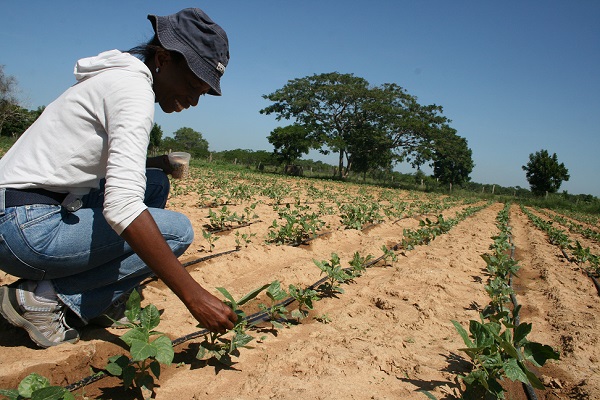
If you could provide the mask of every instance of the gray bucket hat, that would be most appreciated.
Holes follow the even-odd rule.
[[[164,16],[148,15],[160,43],[165,49],[178,52],[184,56],[188,65],[198,78],[210,85],[208,94],[221,96],[220,79],[224,72],[229,60],[229,49],[228,38],[224,30],[199,8],[186,8],[172,15]]]

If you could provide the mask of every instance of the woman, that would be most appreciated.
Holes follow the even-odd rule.
[[[166,113],[179,112],[197,104],[203,94],[221,95],[220,80],[229,59],[228,40],[224,31],[201,10],[190,8],[165,17],[149,15],[156,35],[148,44],[134,48],[128,53],[112,50],[93,57],[79,60],[74,68],[77,83],[55,100],[0,160],[0,269],[21,279],[11,285],[0,287],[1,313],[11,324],[26,329],[33,341],[42,348],[79,340],[79,333],[65,321],[65,314],[73,312],[84,325],[107,312],[118,319],[123,309],[111,309],[111,305],[131,292],[144,279],[154,274],[165,282],[203,326],[214,332],[224,332],[232,327],[237,318],[234,312],[195,282],[177,259],[193,241],[193,231],[189,220],[183,215],[164,209],[169,191],[168,173],[172,172],[166,156],[146,159],[150,131],[153,125],[155,101]]]

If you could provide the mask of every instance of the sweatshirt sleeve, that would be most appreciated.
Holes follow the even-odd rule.
[[[114,89],[104,100],[105,127],[108,138],[108,149],[104,206],[103,214],[106,220],[117,233],[121,234],[129,224],[147,208],[143,201],[145,193],[146,183],[145,167],[146,163],[147,148],[154,117],[154,94],[147,80],[135,78],[131,79],[124,78],[114,83]]]

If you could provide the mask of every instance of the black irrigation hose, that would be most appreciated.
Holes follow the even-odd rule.
[[[531,384],[527,383],[522,383],[523,388],[528,399],[531,400],[537,400],[537,396],[534,389]],[[509,242],[511,245],[511,250],[510,255],[511,259],[514,259],[515,252],[515,248],[514,244],[512,240],[512,235],[509,234],[508,237]],[[515,294],[514,289],[510,295],[511,300],[513,304],[513,309],[516,309],[519,305]],[[518,327],[520,323],[519,315],[517,315],[514,322],[515,327]],[[512,275],[510,275],[509,280],[509,285],[512,289]]]

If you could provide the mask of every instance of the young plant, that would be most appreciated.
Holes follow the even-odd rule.
[[[338,293],[344,293],[344,291],[341,287],[340,283],[345,283],[352,280],[352,275],[345,271],[341,266],[339,257],[336,253],[332,253],[330,261],[325,260],[321,261],[313,259],[313,262],[322,270],[321,275],[326,273],[327,277],[325,282],[318,287],[318,290],[327,296],[331,297],[336,295]]]
[[[285,207],[275,209],[277,210],[280,219],[284,220],[280,223],[275,219],[269,228],[268,237],[268,241],[277,244],[286,244],[297,245],[316,235],[317,231],[325,225],[324,221],[320,220],[318,214],[311,212],[309,206],[296,206],[293,210],[288,203]]]
[[[468,348],[461,349],[467,354],[474,364],[474,368],[468,375],[459,377],[465,382],[466,388],[462,398],[486,398],[486,394],[491,395],[495,398],[504,398],[504,389],[500,383],[505,377],[513,381],[520,381],[541,390],[546,389],[537,376],[526,367],[525,362],[529,362],[538,367],[543,366],[548,359],[559,359],[559,354],[549,346],[527,340],[526,336],[531,332],[532,325],[528,323],[522,323],[517,326],[506,322],[490,321],[485,323],[482,318],[482,322],[471,320],[469,325],[470,335],[456,320],[452,322]],[[514,310],[513,321],[517,318],[520,306]],[[501,331],[504,324],[505,330]]]
[[[293,318],[296,318],[298,322],[302,319],[308,316],[309,310],[313,310],[313,302],[319,300],[320,298],[317,293],[314,289],[308,288],[303,289],[290,284],[288,288],[290,296],[294,298],[298,303],[298,309],[293,310],[291,314]]]
[[[215,246],[214,244],[220,237],[208,231],[202,230],[203,237],[208,241],[209,245],[209,252],[212,252]]]
[[[52,386],[47,378],[36,373],[31,373],[20,381],[17,389],[8,390],[4,389],[0,389],[0,395],[12,400],[32,399],[75,400],[75,396],[65,388],[60,386]]]
[[[288,294],[285,290],[281,288],[280,282],[276,280],[270,284],[266,290],[266,294],[270,300],[270,305],[259,304],[260,309],[267,312],[270,321],[274,329],[280,329],[285,326],[279,320],[286,320],[287,309],[282,305],[278,303],[287,298]]]
[[[226,333],[222,334],[220,333],[208,332],[201,343],[196,358],[202,360],[213,358],[222,364],[229,367],[233,365],[232,356],[239,356],[239,348],[245,347],[250,348],[246,345],[255,338],[246,333],[247,324],[246,315],[239,307],[258,296],[264,290],[270,286],[267,284],[250,292],[237,301],[233,297],[225,288],[220,287],[216,289],[227,299],[224,303],[230,307],[237,314],[238,319],[232,331],[234,335],[230,338],[225,338]],[[203,328],[199,324],[198,327]]]
[[[352,259],[349,263],[351,268],[350,271],[352,277],[360,277],[366,270],[366,266],[373,258],[374,257],[370,254],[365,257],[360,256],[359,252],[355,252]]]
[[[388,261],[392,261],[389,265],[393,265],[393,263],[397,261],[397,256],[393,249],[388,249],[387,246],[383,245],[382,248],[384,265],[388,265],[388,262]]]
[[[244,243],[244,247],[246,247],[252,242],[251,238],[256,236],[256,233],[251,233],[249,234],[245,233],[241,234],[238,230],[235,233],[235,238],[236,248],[237,250],[241,249],[242,245],[242,241]]]
[[[143,391],[153,392],[154,384],[154,377],[159,380],[161,368],[161,364],[170,365],[174,357],[174,352],[172,342],[166,335],[154,330],[160,323],[160,314],[156,306],[151,304],[141,309],[141,296],[137,290],[133,290],[127,302],[125,314],[129,322],[124,324],[114,321],[118,324],[129,329],[121,338],[129,347],[130,357],[123,355],[110,357],[106,370],[112,375],[121,377],[125,388],[135,387]],[[158,336],[152,340],[152,336]]]

